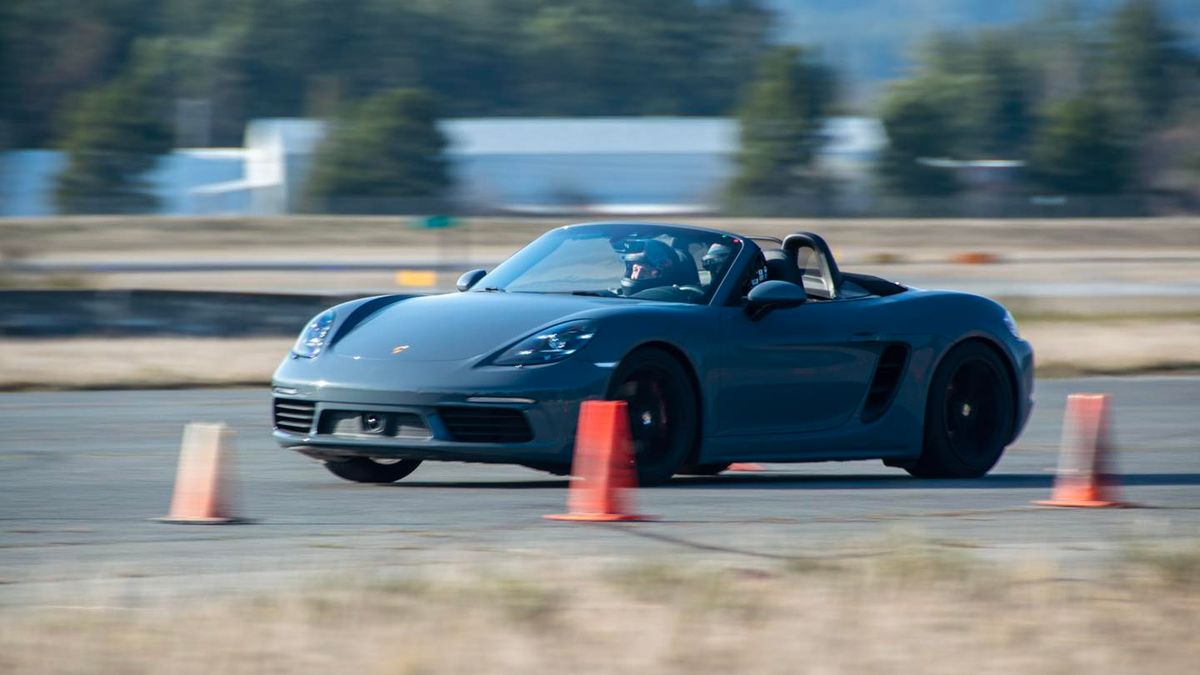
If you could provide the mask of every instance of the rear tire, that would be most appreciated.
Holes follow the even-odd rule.
[[[323,463],[327,470],[339,477],[353,482],[382,484],[395,482],[409,475],[421,464],[421,460],[377,460],[372,458],[356,457],[343,460],[330,460]]]
[[[639,485],[656,485],[669,481],[693,450],[698,432],[698,399],[687,371],[672,354],[658,348],[642,348],[628,355],[617,368],[611,381],[607,399],[625,401],[628,406],[633,449]]]
[[[913,464],[905,467],[911,475],[923,478],[970,478],[983,476],[997,463],[1012,436],[1015,422],[1015,407],[1013,386],[1003,362],[993,349],[979,342],[966,342],[955,347],[944,357],[932,379],[926,407],[923,455]]]

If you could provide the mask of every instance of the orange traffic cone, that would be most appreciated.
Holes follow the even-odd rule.
[[[648,517],[631,514],[629,503],[631,490],[636,484],[635,469],[632,455],[627,406],[624,401],[587,401],[581,404],[568,500],[569,514],[545,515],[547,519],[577,521],[623,521],[646,520]]]
[[[1062,446],[1053,494],[1050,500],[1036,501],[1037,505],[1072,507],[1108,507],[1121,505],[1117,499],[1115,479],[1110,473],[1108,456],[1111,450],[1109,434],[1109,396],[1104,394],[1071,394],[1067,399]]]
[[[978,265],[983,264],[993,264],[999,261],[998,257],[994,254],[986,252],[974,251],[968,251],[955,254],[950,257],[950,262],[958,264]]]
[[[169,514],[156,520],[161,522],[195,524],[220,524],[236,522],[241,520],[232,516],[232,484],[227,465],[231,459],[233,431],[224,424],[191,423],[185,426],[173,496]]]
[[[726,471],[745,472],[758,472],[765,471],[765,467],[756,463],[731,463],[726,469]]]

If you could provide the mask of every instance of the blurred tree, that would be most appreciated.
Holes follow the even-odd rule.
[[[1107,60],[1108,92],[1113,106],[1118,113],[1123,131],[1134,138],[1139,137],[1167,116],[1178,92],[1183,58],[1176,43],[1176,38],[1156,0],[1128,0],[1114,15]]]
[[[165,96],[210,101],[214,141],[220,144],[240,144],[246,121],[255,117],[320,115],[336,107],[394,88],[417,87],[438,95],[448,115],[507,115],[726,114],[735,106],[738,87],[751,76],[756,60],[768,49],[772,15],[761,0],[454,0],[196,0],[6,0],[0,21],[1,87],[6,79],[14,92],[8,102],[19,146],[42,147],[55,137],[60,115],[75,92],[97,88],[129,68],[131,46],[137,38],[168,38],[180,55]]]
[[[1030,173],[1035,183],[1046,189],[1068,194],[1118,194],[1125,188],[1131,177],[1132,167],[1129,149],[1116,133],[1112,116],[1095,95],[1084,94],[1055,104],[1049,108],[1034,140],[1031,156]]]
[[[1095,85],[1097,74],[1103,67],[1101,52],[1102,45],[1096,34],[1093,18],[1074,0],[1051,0],[1033,20],[1022,25],[1019,30],[1024,39],[1022,51],[1026,67],[1035,72],[1038,82],[1037,100],[1041,103],[1058,101],[1080,95],[1083,91]]]
[[[366,211],[403,209],[406,203],[415,205],[421,210],[443,197],[452,183],[443,154],[447,141],[437,126],[438,112],[432,96],[417,90],[394,90],[373,96],[355,107],[336,123],[318,149],[307,188],[310,205],[314,210]]]
[[[834,100],[835,83],[833,72],[797,47],[781,47],[764,57],[758,68],[756,77],[746,90],[738,112],[740,131],[740,148],[736,158],[738,170],[728,189],[731,206],[742,211],[761,211],[763,205],[806,194],[822,187],[811,166],[823,141],[822,126]]]
[[[1024,155],[1034,127],[1033,94],[1036,78],[1021,61],[1022,41],[1013,33],[989,32],[982,36],[975,48],[977,80],[974,84],[971,100],[972,127],[976,132],[974,150],[980,154],[993,157],[1010,158]]]
[[[1007,31],[989,31],[970,36],[935,35],[925,47],[914,79],[920,88],[934,96],[944,107],[940,121],[951,123],[956,139],[955,154],[973,158],[986,157],[1014,158],[1024,155],[1034,124],[1033,101],[1036,76],[1022,61],[1021,52],[1025,45],[1018,34]]]
[[[732,108],[737,87],[753,70],[755,62],[766,50],[770,16],[758,3],[747,0],[702,3],[695,0],[660,0],[651,4],[635,0],[570,0],[563,2],[532,2],[536,8],[520,26],[518,77],[525,105],[542,107],[548,114],[598,115],[603,114],[724,114]]]
[[[903,195],[924,196],[946,195],[956,192],[960,187],[954,174],[945,168],[931,166],[922,160],[952,157],[957,141],[949,112],[951,108],[945,100],[939,100],[938,93],[946,91],[934,79],[898,86],[887,97],[880,115],[889,141],[879,163],[879,172],[884,185],[889,191]]]
[[[163,45],[139,44],[136,67],[108,84],[83,94],[70,117],[62,145],[69,154],[68,166],[58,175],[55,195],[57,206],[64,213],[133,213],[153,210],[158,202],[147,190],[142,175],[156,164],[160,156],[172,148],[172,136],[163,94],[164,56]]]
[[[7,4],[0,4],[0,153],[9,148],[12,141],[11,137],[17,113],[16,103],[19,92],[19,84],[11,64],[13,59],[13,44],[9,37],[12,33],[14,25],[14,6]]]
[[[59,134],[78,92],[97,88],[131,68],[135,43],[141,38],[158,35],[160,27],[160,3],[156,0],[98,0],[82,3],[65,0],[5,0],[8,18],[0,28],[0,41],[7,52],[8,74],[18,93],[11,103],[14,123],[14,144],[19,147],[41,147],[50,144]]]

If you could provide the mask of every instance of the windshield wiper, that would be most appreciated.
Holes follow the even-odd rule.
[[[486,287],[481,289],[480,288],[481,292],[498,292],[503,293],[507,292],[505,289],[497,287]]]
[[[615,293],[609,290],[578,290],[570,292],[572,295],[597,297],[616,298],[620,298],[627,297]]]

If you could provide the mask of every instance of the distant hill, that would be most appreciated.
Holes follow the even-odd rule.
[[[932,33],[1009,26],[1035,21],[1056,4],[1051,0],[766,0],[766,4],[778,13],[778,41],[819,46],[827,59],[854,81],[856,99],[870,98],[882,82],[902,76],[910,65],[913,49]],[[1172,17],[1174,26],[1189,46],[1200,51],[1200,3],[1195,0],[1160,0],[1160,4]],[[1123,0],[1074,0],[1073,4],[1082,16],[1104,21]]]

